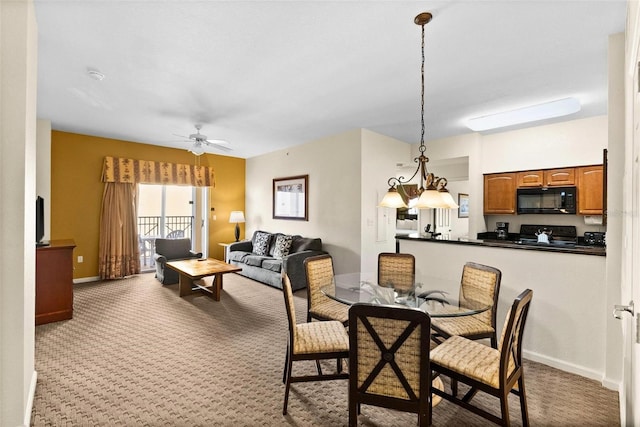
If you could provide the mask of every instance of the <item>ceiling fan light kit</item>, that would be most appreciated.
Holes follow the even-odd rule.
[[[232,151],[232,148],[227,147],[228,143],[227,141],[219,139],[210,139],[205,135],[200,133],[200,129],[202,128],[201,124],[195,124],[196,133],[185,136],[174,134],[175,135],[189,140],[193,142],[193,146],[187,150],[197,156],[204,154],[204,146],[210,146],[216,149],[223,151]]]

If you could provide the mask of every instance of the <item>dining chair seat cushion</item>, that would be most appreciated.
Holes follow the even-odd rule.
[[[323,321],[321,322],[302,323],[295,326],[295,334],[293,354],[324,353],[349,351],[349,338],[346,330],[343,324],[338,321]]]
[[[496,389],[499,389],[499,379],[500,351],[486,345],[458,336],[452,336],[434,349],[431,351],[431,363],[436,364],[462,374]],[[509,360],[508,375],[511,375],[515,367],[513,360]]]
[[[325,297],[319,299],[310,311],[311,315],[316,318],[321,317],[319,318],[331,319],[345,323],[348,319],[348,312],[349,306],[331,299],[325,296]]]
[[[484,334],[491,334],[495,333],[495,329],[484,321],[474,315],[472,316],[453,317],[445,318],[436,318],[432,319],[432,326],[446,333],[450,336],[458,335],[462,336]]]

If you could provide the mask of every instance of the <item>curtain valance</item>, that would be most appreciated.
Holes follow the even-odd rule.
[[[215,175],[212,167],[205,166],[201,166],[152,161],[140,160],[112,157],[105,157],[103,168],[102,181],[105,182],[154,184],[175,185],[187,185],[199,187],[215,186]]]

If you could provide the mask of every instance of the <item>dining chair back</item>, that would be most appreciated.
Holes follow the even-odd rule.
[[[499,269],[489,266],[471,262],[467,262],[463,268],[459,293],[459,300],[462,305],[466,301],[488,305],[489,309],[476,315],[435,319],[432,322],[432,328],[435,332],[434,341],[441,342],[450,337],[456,335],[475,340],[489,338],[493,348],[497,348],[496,322],[497,312],[497,305],[502,274]]]
[[[430,317],[421,310],[402,307],[356,303],[349,309],[349,338],[350,342],[349,375],[349,426],[356,426],[361,404],[383,407],[418,414],[418,426],[428,426],[431,421],[431,373],[429,360],[430,344]]]
[[[449,377],[453,380],[467,384],[471,388],[460,400],[454,393],[448,394],[444,391],[433,389],[434,393],[495,423],[510,426],[508,403],[509,392],[519,395],[523,427],[529,425],[522,360],[522,346],[524,329],[533,294],[528,288],[515,299],[506,318],[498,347],[495,349],[460,336],[452,336],[434,349],[431,354],[431,369],[435,372]],[[477,406],[472,405],[470,401],[479,390],[500,398],[501,416],[499,417]]]
[[[393,288],[401,293],[409,293],[415,290],[415,258],[412,254],[398,253],[380,253],[378,257],[378,285],[380,286]]]
[[[308,287],[307,292],[307,322],[311,322],[312,319],[323,320],[337,320],[346,325],[348,319],[348,312],[349,306],[334,300],[326,296],[322,291],[323,287],[335,286],[334,281],[334,272],[332,259],[331,255],[326,254],[306,258],[304,263]]]
[[[344,325],[337,321],[329,321],[297,324],[293,293],[290,280],[287,274],[283,274],[282,280],[285,305],[289,327],[289,331],[283,376],[283,381],[285,388],[283,415],[287,414],[288,399],[291,384],[297,382],[320,381],[342,379],[347,379],[350,375],[342,371],[342,358],[349,358],[349,339]],[[310,360],[316,361],[317,375],[310,375],[292,376],[292,370],[293,361]],[[337,359],[337,373],[331,374],[323,374],[318,361],[327,359]]]

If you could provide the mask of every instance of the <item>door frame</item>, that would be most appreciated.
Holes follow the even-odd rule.
[[[623,240],[621,286],[620,292],[621,298],[620,305],[627,305],[632,300],[636,308],[633,316],[623,313],[621,323],[623,344],[622,353],[622,383],[620,389],[620,413],[621,425],[640,425],[640,345],[636,341],[638,322],[638,298],[640,292],[640,139],[640,6],[637,1],[629,1],[627,10],[625,82],[625,115],[626,119],[625,146],[625,168],[623,182]]]

